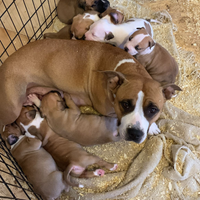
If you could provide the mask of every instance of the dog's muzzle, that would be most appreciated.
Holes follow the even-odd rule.
[[[132,141],[136,143],[141,143],[143,141],[144,137],[144,132],[139,128],[137,127],[139,126],[136,126],[132,125],[134,126],[129,125],[126,130],[126,135],[125,139],[128,141]]]

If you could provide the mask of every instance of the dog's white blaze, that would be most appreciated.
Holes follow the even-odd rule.
[[[144,94],[141,90],[138,94],[138,98],[136,103],[134,111],[124,116],[121,120],[121,124],[119,128],[119,132],[123,134],[125,133],[128,126],[130,125],[134,125],[139,126],[138,128],[143,131],[144,135],[141,141],[139,142],[143,142],[146,139],[147,135],[147,131],[149,126],[149,122],[147,120],[144,115],[143,108],[143,102]]]
[[[136,62],[132,59],[122,59],[124,60],[119,61],[115,68],[114,69],[115,72],[119,66],[125,63],[134,63]]]
[[[24,135],[20,135],[17,141],[17,142],[12,145],[11,146],[11,151],[13,149],[15,145],[19,143],[20,140],[24,137],[26,136]]]
[[[44,119],[45,118],[41,118],[40,114],[37,112],[35,117],[33,121],[32,119],[32,122],[27,125],[25,125],[20,122],[21,126],[22,125],[26,132],[30,134],[31,135],[28,131],[28,128],[31,126],[36,126],[34,127],[39,128],[41,123]]]
[[[4,132],[5,131],[5,127],[6,127],[4,124],[2,131]]]

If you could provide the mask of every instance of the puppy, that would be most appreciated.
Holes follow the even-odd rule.
[[[16,124],[6,125],[4,132],[2,134],[2,138],[4,139],[11,150],[11,153],[16,160],[20,167],[21,167],[29,182],[33,185],[35,192],[42,196],[43,199],[46,200],[54,199],[58,198],[63,190],[68,191],[69,187],[63,179],[63,173],[59,171],[57,167],[55,162],[49,153],[41,147],[43,143],[39,139],[31,137],[27,133],[23,136],[19,128]],[[22,109],[23,114],[29,118],[31,118],[32,111],[30,106]]]
[[[100,19],[98,15],[99,13],[96,11],[88,11],[83,14],[79,14],[73,18],[73,21],[71,27],[71,33],[73,34],[73,38],[76,39],[83,39],[85,38],[85,34],[89,29],[91,25],[92,24]]]
[[[43,116],[46,120],[51,129],[61,136],[84,146],[88,146],[97,144],[101,144],[109,142],[116,141],[120,140],[117,130],[117,119],[115,118],[100,116],[97,115],[95,116],[87,114],[81,114],[80,110],[75,104],[71,98],[67,93],[64,93],[64,99],[61,97],[59,92],[51,92],[43,96],[41,103],[37,96],[33,94],[28,96],[28,99],[36,105],[40,110]]]
[[[73,23],[72,22],[73,17],[79,14],[83,14],[85,10],[86,11],[89,10],[93,10],[98,12],[101,13],[105,11],[109,6],[110,4],[108,0],[60,0],[57,6],[57,11],[59,20],[64,23],[69,24]]]
[[[144,28],[141,28],[132,34],[124,46],[124,50],[131,54],[135,56],[138,61],[143,65],[152,77],[155,80],[163,84],[167,84],[174,83],[179,72],[178,64],[175,60],[166,49],[159,44],[155,42],[152,38]]]
[[[153,37],[153,30],[150,23],[147,20],[141,19],[132,18],[125,22],[126,23],[118,24],[114,24],[105,16],[103,18],[91,25],[89,30],[85,34],[85,40],[91,40],[109,43],[118,47],[124,49],[124,45],[127,40],[130,36],[132,34],[139,28],[144,27],[151,36]]]
[[[20,121],[17,121],[17,124],[21,123],[20,124],[26,131],[32,135],[35,135],[42,139],[44,149],[48,151],[52,156],[61,170],[64,171],[64,178],[69,185],[78,187],[82,187],[84,186],[71,182],[69,174],[78,177],[82,177],[86,178],[96,176],[104,176],[104,170],[100,169],[93,171],[87,171],[85,170],[87,166],[96,163],[100,166],[103,166],[112,171],[117,169],[117,164],[112,164],[105,161],[98,157],[88,153],[84,150],[82,148],[80,145],[65,138],[61,137],[54,132],[48,125],[45,119],[41,118],[39,113],[36,109],[34,110],[29,110],[29,107],[26,107],[25,113],[20,119]]]
[[[45,33],[44,35],[44,39],[48,39],[52,38],[53,40],[53,38],[62,39],[71,39],[73,36],[71,32],[71,25],[69,25],[67,24],[66,26],[59,30],[59,32],[55,33]]]

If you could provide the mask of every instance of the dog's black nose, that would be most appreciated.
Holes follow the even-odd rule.
[[[140,129],[132,127],[130,128],[128,127],[127,129],[126,140],[131,141],[133,141],[137,143],[140,143],[142,139],[144,136],[143,130],[142,132]]]
[[[85,40],[85,35],[83,35],[82,40]]]
[[[125,47],[124,49],[127,53],[129,51],[128,47]]]

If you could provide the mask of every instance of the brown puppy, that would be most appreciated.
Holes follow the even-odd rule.
[[[153,79],[163,84],[168,84],[173,83],[176,81],[176,77],[178,74],[179,70],[177,62],[175,60],[166,49],[159,44],[154,41],[144,28],[141,28],[141,29],[135,32],[129,37],[129,41],[124,45],[125,47],[125,51],[126,51],[132,55],[134,55],[138,61],[142,64]]]
[[[72,22],[73,17],[79,14],[83,14],[84,12],[85,11],[90,10],[94,10],[100,13],[104,12],[109,6],[110,4],[108,0],[60,0],[57,6],[57,11],[59,20],[62,22],[67,24],[71,24]]]
[[[101,144],[114,141],[119,141],[120,137],[117,134],[117,118],[95,116],[87,114],[82,114],[79,108],[75,104],[68,94],[64,92],[64,99],[56,92],[51,92],[43,96],[41,103],[37,96],[33,94],[28,96],[29,100],[33,102],[40,110],[43,116],[46,120],[51,129],[61,136],[84,146],[88,146],[97,144]]]
[[[22,135],[19,129],[16,124],[6,125],[4,132],[2,133],[2,137],[11,148],[11,153],[23,171],[29,181],[33,186],[35,191],[42,196],[43,200],[50,200],[58,198],[63,190],[68,191],[68,187],[67,183],[63,179],[63,173],[59,171],[57,167],[55,162],[49,153],[41,147],[43,143],[39,139],[35,138],[27,137],[26,135]],[[26,117],[31,118],[29,115],[29,111],[31,115],[31,107],[26,108]]]
[[[73,176],[80,177],[87,177],[85,178],[96,176],[104,176],[104,170],[98,169],[94,171],[87,171],[85,170],[87,166],[96,163],[100,166],[103,166],[110,170],[114,170],[117,168],[117,164],[112,164],[105,161],[98,157],[88,153],[84,150],[82,148],[80,145],[65,138],[61,137],[54,132],[48,125],[45,119],[41,118],[39,112],[35,109],[34,111],[29,109],[29,107],[25,107],[25,115],[23,115],[17,123],[21,125],[26,131],[32,135],[35,135],[42,138],[43,148],[48,151],[52,156],[56,162],[60,170],[64,171],[64,178],[69,185],[83,187],[79,185],[71,182],[69,174],[71,173]]]

